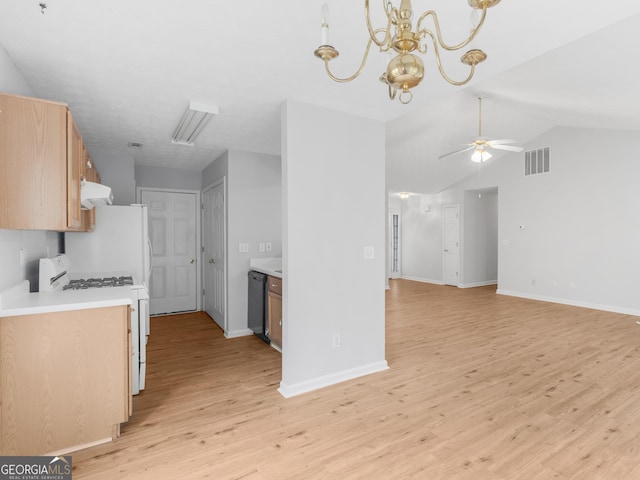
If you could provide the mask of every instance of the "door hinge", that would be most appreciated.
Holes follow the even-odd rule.
[[[205,295],[205,291],[204,288],[202,291],[202,295]]]
[[[201,209],[204,210],[205,208],[204,203],[201,203]]]
[[[205,253],[204,252],[204,246],[201,247],[201,252]]]

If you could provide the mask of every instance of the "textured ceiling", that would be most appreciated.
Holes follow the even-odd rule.
[[[413,102],[408,107],[386,99],[386,89],[377,79],[383,68],[383,56],[374,52],[360,79],[344,85],[328,80],[321,62],[311,54],[320,42],[319,13],[323,0],[309,2],[252,0],[243,2],[119,0],[101,1],[49,0],[44,15],[35,0],[0,0],[0,41],[37,96],[69,103],[89,147],[133,154],[137,165],[153,165],[200,170],[226,150],[237,149],[272,154],[280,154],[280,106],[285,99],[296,99],[388,122],[387,160],[389,189],[433,193],[470,173],[470,163],[463,155],[443,164],[436,156],[470,140],[477,132],[477,95],[488,97],[485,106],[485,134],[525,142],[555,125],[640,129],[640,92],[637,62],[633,62],[640,23],[640,5],[637,1],[541,0],[534,2],[505,0],[490,11],[478,45],[490,55],[467,88],[451,87],[436,73],[432,55],[426,57],[427,79],[415,90]],[[349,76],[360,62],[366,38],[362,1],[331,1],[331,43],[342,52],[334,67],[338,76]],[[192,148],[171,144],[170,136],[190,100],[221,107]],[[414,0],[414,10],[438,10],[445,38],[456,42],[467,31],[469,10],[466,0]],[[458,78],[465,76],[457,53],[445,58],[445,66]],[[145,144],[141,151],[126,149],[129,141]],[[374,13],[380,8],[379,2],[371,2]]]

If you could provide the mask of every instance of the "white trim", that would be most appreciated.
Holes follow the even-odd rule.
[[[201,207],[202,203],[200,190],[179,189],[167,188],[141,187],[136,187],[136,199],[137,203],[141,203],[142,191],[156,192],[179,193],[192,194],[196,194],[196,210],[195,214],[196,228],[195,236],[196,244],[196,258],[201,258],[200,253],[202,251],[201,232]],[[197,261],[196,282],[196,311],[202,311],[202,268],[201,261]]]
[[[288,398],[313,391],[322,388],[360,377],[371,374],[380,372],[389,369],[388,365],[386,361],[381,361],[370,364],[315,378],[313,379],[297,383],[292,385],[288,385],[281,381],[278,391],[284,398]]]
[[[462,243],[461,239],[463,236],[461,221],[461,211],[460,204],[456,203],[457,204],[446,204],[442,206],[442,260],[443,284],[452,286],[459,287],[462,276],[463,255],[461,243]],[[457,251],[456,258],[457,263],[456,268],[457,272],[455,284],[447,284],[445,278],[447,276],[445,248],[446,248],[446,231],[445,224],[446,216],[445,211],[449,208],[453,208],[456,207],[456,218],[458,226],[458,234],[456,244]]]
[[[388,249],[388,267],[389,273],[387,281],[388,286],[388,279],[393,279],[402,278],[402,212],[400,208],[388,208],[388,234],[389,238]],[[393,272],[393,216],[398,215],[398,272]]]
[[[435,280],[420,278],[419,277],[405,276],[400,277],[405,280],[415,281],[417,282],[433,284],[438,285],[444,285],[444,282],[441,280]]]
[[[249,336],[253,335],[253,331],[249,329],[239,329],[241,330],[237,330],[226,332],[224,334],[225,338],[229,339],[234,338]]]
[[[499,281],[495,280],[489,280],[487,281],[477,282],[466,284],[461,284],[457,286],[460,288],[473,288],[477,287],[493,285],[497,285]]]
[[[495,293],[502,295],[523,298],[527,299],[561,304],[598,310],[616,313],[636,316],[640,316],[640,310],[636,309],[606,305],[596,304],[569,299],[565,299],[525,293],[509,291],[498,289]]]
[[[229,269],[228,264],[229,259],[228,240],[228,206],[227,185],[226,176],[222,176],[211,183],[202,190],[202,194],[212,189],[218,187],[221,183],[223,186],[224,218],[224,229],[225,229],[223,237],[224,247],[224,304],[224,315],[223,322],[224,326],[223,330],[226,338],[235,338],[227,336],[228,322],[228,303],[229,290],[228,273]],[[204,253],[201,247],[201,262],[204,266]],[[202,279],[202,284],[204,289],[204,268],[201,273]],[[201,209],[201,221],[204,214],[204,209]],[[201,300],[203,301],[202,289],[201,290]],[[204,311],[204,302],[202,301],[202,308]],[[202,239],[201,245],[204,245],[204,239]],[[201,232],[202,237],[205,232]]]
[[[67,448],[60,450],[44,454],[44,456],[53,456],[51,457],[67,455],[71,453],[77,451],[112,442],[115,439],[111,437],[107,437],[95,441],[77,445],[71,446]]]

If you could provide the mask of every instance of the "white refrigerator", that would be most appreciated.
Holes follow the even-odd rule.
[[[151,268],[151,246],[148,233],[148,219],[147,206],[138,204],[127,206],[96,206],[96,223],[94,232],[65,232],[65,253],[69,260],[70,266],[68,271],[71,278],[116,276],[129,275],[133,276],[131,320],[132,342],[132,390],[135,395],[145,387],[146,363],[146,348],[147,338],[150,332],[149,309],[149,283]]]

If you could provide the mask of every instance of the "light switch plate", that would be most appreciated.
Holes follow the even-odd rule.
[[[271,252],[272,250],[272,244],[271,242],[267,242],[266,245],[266,250],[267,252]]]
[[[247,243],[240,243],[239,246],[239,252],[242,253],[248,253],[249,251],[249,244]]]
[[[364,249],[364,259],[370,260],[375,258],[375,250],[373,246],[365,246]]]

